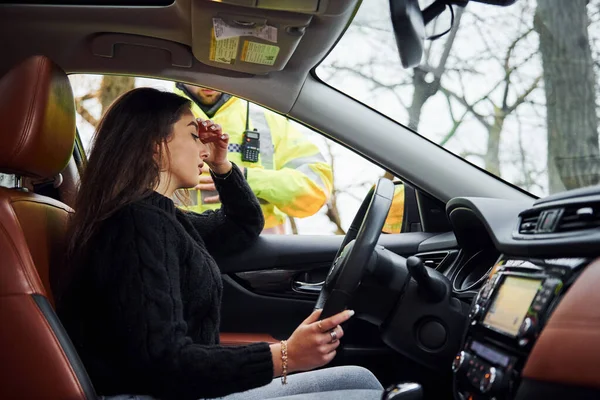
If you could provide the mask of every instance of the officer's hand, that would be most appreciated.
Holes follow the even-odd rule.
[[[216,191],[215,185],[211,175],[209,173],[209,169],[207,165],[204,165],[202,169],[202,173],[199,177],[199,184],[194,187],[194,189],[199,190],[212,191]],[[210,204],[219,203],[220,199],[218,195],[204,198],[202,202],[205,204]]]
[[[215,185],[211,175],[209,173],[209,169],[205,164],[202,169],[202,173],[199,177],[199,184],[193,188],[197,190],[216,191]],[[220,197],[217,195],[215,196],[206,197],[203,201],[204,204],[213,204],[220,203]],[[244,167],[239,167],[242,172],[244,171]]]
[[[209,173],[209,167],[205,164],[202,168],[202,173],[199,177],[199,184],[194,187],[194,189],[198,190],[215,191],[216,189],[214,182],[211,175]]]

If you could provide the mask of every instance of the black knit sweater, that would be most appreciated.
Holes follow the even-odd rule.
[[[173,201],[155,192],[137,202],[124,207],[105,221],[89,243],[86,260],[77,266],[75,278],[59,307],[59,314],[80,355],[98,393],[102,395],[125,394],[148,394],[161,399],[193,399],[222,396],[260,386],[270,382],[273,376],[273,365],[269,345],[265,343],[236,347],[219,346],[219,321],[222,285],[219,269],[211,254],[236,252],[246,247],[261,233],[264,221],[260,207],[238,168],[234,166],[234,171],[225,179],[214,178],[222,203],[222,209],[201,214],[183,212],[175,207]]]

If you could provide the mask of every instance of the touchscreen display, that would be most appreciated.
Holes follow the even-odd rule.
[[[484,324],[513,336],[516,336],[523,320],[540,286],[541,280],[524,278],[512,276],[507,276],[500,287],[491,307],[488,311],[484,319]]]

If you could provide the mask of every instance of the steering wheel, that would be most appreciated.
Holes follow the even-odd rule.
[[[346,309],[361,281],[380,235],[391,206],[394,193],[394,185],[389,179],[380,178],[375,187],[371,189],[363,201],[338,251],[321,290],[316,304],[315,309],[322,309],[321,319],[327,318]]]

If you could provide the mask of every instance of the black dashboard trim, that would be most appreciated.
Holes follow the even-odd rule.
[[[571,202],[582,197],[586,197],[591,196],[597,197],[600,193],[600,185],[595,185],[597,186],[586,187],[558,193],[554,194],[538,200],[534,204],[535,206],[542,205],[546,205],[549,203],[567,200]]]
[[[453,232],[445,232],[447,233],[442,233],[424,240],[419,244],[418,251],[420,253],[432,251],[437,251],[441,249],[449,250],[458,248],[458,243],[455,236]]]
[[[521,212],[532,207],[533,201],[513,201],[500,199],[467,197],[461,197],[450,200],[447,205],[446,211],[453,225],[454,233],[459,243],[467,243],[478,238],[472,235],[469,229],[461,229],[450,217],[453,211],[463,208],[472,211],[484,226],[496,249],[502,253],[509,254],[513,256],[534,257],[564,257],[571,256],[580,257],[597,255],[600,238],[600,229],[590,230],[580,235],[569,237],[560,237],[544,238],[537,240],[521,240],[513,238],[513,234],[517,226],[518,217]],[[563,202],[553,202],[552,204],[566,205],[571,204],[566,198]],[[547,202],[540,202],[544,208],[548,206]],[[600,201],[600,192],[594,198]]]

